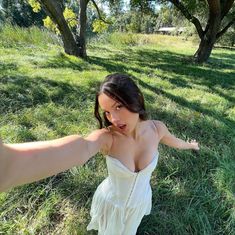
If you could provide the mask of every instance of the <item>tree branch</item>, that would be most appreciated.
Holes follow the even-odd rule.
[[[232,6],[234,2],[234,0],[229,0],[225,1],[221,1],[224,3],[221,3],[221,22],[222,20],[227,14],[232,7]]]
[[[204,34],[204,32],[201,25],[200,21],[194,16],[190,14],[186,7],[178,0],[169,0],[170,2],[174,4],[177,9],[181,11],[184,16],[191,22],[195,25],[197,31],[200,38],[202,38]]]
[[[107,24],[109,24],[111,23],[102,18],[100,11],[95,1],[93,0],[91,0],[96,9],[100,20]]]
[[[217,39],[221,37],[234,23],[235,25],[235,18],[233,18],[224,28],[224,29],[217,33],[216,38]]]

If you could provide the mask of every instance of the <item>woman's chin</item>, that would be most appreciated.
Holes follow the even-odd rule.
[[[119,132],[124,134],[128,134],[128,131],[125,129],[118,129]]]

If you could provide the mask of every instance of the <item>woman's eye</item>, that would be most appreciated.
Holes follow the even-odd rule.
[[[123,107],[123,105],[120,105],[116,106],[116,109],[119,110]]]
[[[106,116],[109,115],[109,112],[106,111],[105,114]]]

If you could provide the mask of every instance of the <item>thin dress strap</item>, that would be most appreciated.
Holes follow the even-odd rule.
[[[112,131],[111,133],[111,128],[109,126],[105,128],[110,132],[110,133],[112,137],[112,142],[110,148],[108,149],[106,154],[109,155],[110,153],[110,149],[111,151],[114,141],[114,137]]]
[[[157,131],[157,127],[155,121],[155,120],[152,120],[153,123]]]
[[[159,134],[158,131],[157,124],[156,126],[155,120],[152,120],[152,122],[156,130],[157,134]]]

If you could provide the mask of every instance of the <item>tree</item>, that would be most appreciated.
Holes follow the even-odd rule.
[[[215,43],[221,36],[225,34],[228,29],[235,23],[235,7],[234,0],[205,0],[207,1],[199,0],[167,0],[170,2],[192,23],[193,23],[200,39],[200,43],[198,48],[194,56],[195,61],[199,63],[206,62],[208,59]],[[203,28],[203,19],[200,20],[200,16],[199,12],[205,14],[206,18],[205,26]]]
[[[123,10],[125,5],[125,1],[123,0],[101,0],[102,3],[107,3],[108,7],[109,5],[110,13],[111,15],[116,17],[123,14],[124,12]]]
[[[134,21],[132,19],[132,23],[133,27],[137,33],[141,33],[142,32],[143,24],[144,24],[146,20],[146,16],[153,16],[154,14],[154,5],[152,1],[146,0],[142,1],[138,0],[130,0],[130,11],[132,12]]]
[[[64,4],[62,0],[38,0],[46,13],[57,26],[59,31],[61,35],[64,46],[64,49],[67,54],[73,55],[84,58],[87,56],[86,53],[85,31],[86,25],[86,11],[89,0],[80,0],[80,11],[79,15],[80,17],[79,24],[80,28],[80,32],[79,36],[75,37],[72,32],[71,29],[66,21],[64,16],[63,13],[65,8]]]
[[[184,27],[189,24],[188,20],[174,7],[174,5],[168,3],[166,4],[162,4],[160,9],[158,9],[157,13],[156,28],[158,29],[161,27],[176,27],[174,26]]]
[[[110,14],[112,19],[112,27],[110,27],[112,31],[130,32],[137,33],[154,33],[156,19],[157,17],[155,13],[155,10],[152,3],[151,2],[147,0],[141,1],[134,0],[130,0],[130,1],[127,6],[127,1],[107,0],[106,1],[108,4],[110,10]]]
[[[100,20],[106,21],[102,17],[99,10],[98,6],[94,0],[79,0],[79,18],[78,22],[79,34],[74,34],[68,23],[65,18],[64,14],[65,6],[65,1],[61,0],[28,0],[32,7],[37,11],[38,11],[42,8],[51,19],[56,25],[61,35],[64,47],[64,49],[67,54],[74,55],[78,57],[85,58],[87,57],[86,48],[86,39],[87,17],[87,9],[89,1],[91,1],[97,10]]]

